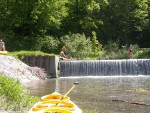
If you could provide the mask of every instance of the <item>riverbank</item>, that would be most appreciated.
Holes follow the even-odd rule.
[[[26,83],[31,81],[32,80],[46,79],[46,74],[43,69],[36,67],[31,67],[19,60],[13,57],[4,55],[0,55],[0,90],[0,113],[10,113],[11,110],[11,113],[26,113],[28,110],[27,106],[33,102],[34,102],[34,97],[30,96],[29,92],[27,91],[26,90],[24,86],[26,85]],[[26,103],[30,102],[29,103],[29,104]]]
[[[7,76],[8,77],[10,77],[18,79],[21,83],[25,84],[25,83],[30,81],[31,80],[47,79],[46,78],[46,74],[43,69],[41,69],[37,67],[31,67],[19,60],[14,58],[14,57],[4,55],[0,55],[0,74],[3,74]]]

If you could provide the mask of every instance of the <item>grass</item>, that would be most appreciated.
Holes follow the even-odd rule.
[[[33,105],[33,104],[37,102],[38,99],[39,101],[39,98],[31,96],[30,96],[29,92],[25,89],[17,79],[6,77],[4,75],[0,74],[0,108],[1,110],[14,111],[21,111],[22,113],[26,113]]]
[[[16,58],[18,58],[18,56],[24,57],[25,55],[28,56],[39,56],[37,55],[44,56],[53,56],[56,54],[43,53],[45,52],[37,51],[15,51],[13,52],[8,52],[8,54],[6,55],[12,56]]]

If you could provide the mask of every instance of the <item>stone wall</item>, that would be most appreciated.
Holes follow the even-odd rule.
[[[24,58],[21,58],[21,56],[18,58],[27,64],[32,67],[39,67],[45,70],[49,77],[54,77],[52,78],[58,77],[58,72],[59,58],[58,56],[24,56]]]

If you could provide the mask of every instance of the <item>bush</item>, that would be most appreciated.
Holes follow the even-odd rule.
[[[12,36],[8,35],[6,36],[5,37],[4,41],[6,45],[6,50],[10,51],[14,51],[27,50],[35,50],[33,51],[37,50],[40,51],[41,49],[42,43],[43,45],[42,41],[42,37],[38,36],[27,36],[13,35]]]
[[[59,51],[58,50],[59,40],[58,39],[51,36],[44,36],[44,38],[42,40],[43,43],[42,44],[41,50],[44,52],[49,53],[58,53]]]
[[[139,46],[137,45],[130,45],[130,46],[127,50],[127,46],[122,46],[122,48],[119,48],[119,46],[117,42],[114,42],[110,41],[107,45],[106,44],[104,48],[105,52],[104,55],[106,59],[125,59],[129,58],[127,54],[128,50],[131,49],[133,50],[132,57],[133,58],[138,58],[139,55],[138,50]]]
[[[0,99],[1,97],[0,105],[1,109],[5,109],[9,111],[25,111],[23,110],[31,108],[32,102],[33,104],[36,100],[37,102],[37,98],[33,97],[30,96],[28,91],[26,90],[25,89],[20,83],[17,79],[10,78],[8,77],[3,76],[5,75],[0,75]],[[1,105],[2,103],[2,107]]]
[[[138,58],[144,58],[142,59],[146,58],[144,59],[150,58],[150,49],[146,48],[148,49],[141,49],[143,48],[139,49],[137,55],[138,53]]]
[[[86,37],[83,33],[82,35],[80,34],[71,34],[63,36],[60,38],[61,42],[61,46],[65,46],[67,49],[67,54],[68,54],[74,57],[80,56],[82,58],[88,57],[92,52],[92,44],[89,37]]]
[[[92,46],[92,54],[90,55],[91,59],[92,57],[97,59],[101,59],[103,54],[103,50],[102,46],[98,41],[96,36],[96,32],[93,31],[92,34],[92,40],[91,38]]]
[[[105,51],[104,55],[104,59],[117,59],[119,54],[119,53],[123,52],[119,50],[119,46],[118,43],[110,41],[109,41],[107,45],[104,46],[104,51]]]
[[[102,59],[127,59],[129,58],[127,54],[128,50],[131,49],[133,50],[132,57],[132,58],[137,59],[139,59],[150,58],[150,50],[147,48],[143,49],[138,47],[140,46],[136,45],[130,45],[128,49],[127,46],[122,46],[122,48],[119,48],[119,45],[115,42],[109,42],[108,45],[107,44],[104,48],[104,53]]]

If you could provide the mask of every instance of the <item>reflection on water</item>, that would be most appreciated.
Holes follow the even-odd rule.
[[[150,111],[150,77],[137,77],[133,76],[129,77],[119,77],[115,76],[111,77],[107,76],[103,77],[99,77],[70,77],[54,79],[50,79],[46,81],[38,81],[30,82],[27,87],[31,92],[31,94],[37,96],[41,96],[54,92],[56,86],[58,88],[60,93],[65,94],[72,86],[74,82],[78,82],[80,83],[69,95],[72,100],[73,101],[82,109],[91,111],[92,110],[96,109],[98,113],[149,113]]]

